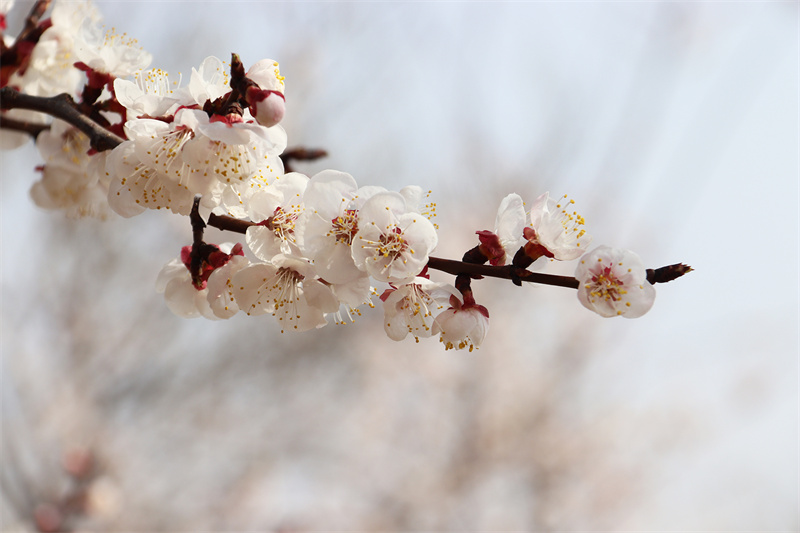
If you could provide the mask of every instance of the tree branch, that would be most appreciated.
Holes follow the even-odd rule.
[[[50,125],[19,120],[0,116],[0,129],[5,129],[28,134],[35,139],[36,139],[41,132],[50,129]]]
[[[429,257],[427,268],[449,273],[455,276],[466,275],[472,278],[480,276],[556,286],[575,289],[579,288],[579,281],[574,277],[532,272],[526,269],[511,265],[503,266],[495,266],[469,263],[435,257]],[[256,225],[256,223],[227,216],[222,216],[211,214],[208,221],[208,225],[224,231],[231,231],[236,233],[245,234],[248,227]],[[656,270],[648,269],[648,281],[653,284],[670,281],[692,270],[691,267],[682,264],[663,267]],[[650,272],[669,271],[672,276],[650,276]]]
[[[123,139],[107,130],[82,113],[70,95],[66,93],[51,97],[37,97],[18,92],[10,87],[3,87],[0,91],[0,109],[24,109],[41,112],[63,120],[77,128],[89,137],[92,147],[99,151],[112,149],[122,143]]]

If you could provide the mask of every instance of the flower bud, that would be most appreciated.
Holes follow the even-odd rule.
[[[282,119],[285,113],[285,98],[280,92],[260,89],[254,86],[252,86],[247,89],[245,97],[251,114],[260,125],[267,127],[271,127],[278,124]]]

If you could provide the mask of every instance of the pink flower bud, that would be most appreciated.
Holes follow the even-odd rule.
[[[249,105],[250,112],[259,124],[266,127],[271,127],[278,124],[282,119],[285,113],[285,98],[280,92],[260,89],[254,86],[247,88],[246,96],[246,100]]]

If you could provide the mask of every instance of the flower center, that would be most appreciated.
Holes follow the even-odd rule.
[[[265,225],[284,241],[289,239],[290,236],[294,234],[295,227],[298,216],[296,212],[284,210],[283,208],[277,207],[274,212],[273,216],[268,219],[267,220]]]
[[[593,275],[590,282],[587,282],[585,286],[589,291],[591,296],[597,298],[601,298],[607,301],[610,300],[615,302],[620,300],[628,292],[623,288],[624,284],[616,275],[610,267],[606,267],[598,266],[592,271]]]
[[[357,210],[351,209],[347,209],[343,214],[333,219],[332,220],[332,229],[327,235],[333,235],[338,243],[340,242],[349,245],[352,243],[353,239],[358,231],[357,220],[358,222],[358,214]]]
[[[378,255],[387,258],[395,259],[408,249],[409,247],[403,236],[402,231],[398,227],[394,227],[389,233],[381,234],[377,249]]]

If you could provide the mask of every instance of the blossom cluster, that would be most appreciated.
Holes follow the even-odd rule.
[[[476,302],[469,282],[480,277],[459,272],[454,285],[430,280],[431,255],[439,240],[428,193],[415,184],[394,192],[375,185],[359,185],[349,173],[328,169],[310,177],[287,169],[283,160],[288,138],[280,123],[285,114],[285,82],[276,60],[262,59],[246,70],[236,54],[227,65],[215,56],[206,58],[185,81],[157,68],[147,70],[153,58],[132,38],[102,29],[100,15],[90,4],[57,1],[50,17],[12,40],[3,35],[2,85],[33,96],[70,95],[81,112],[118,140],[112,150],[99,150],[77,125],[21,109],[3,110],[2,120],[44,125],[36,143],[44,161],[30,195],[40,207],[63,210],[72,216],[135,216],[153,208],[191,216],[193,227],[209,222],[213,216],[247,221],[244,243],[207,244],[199,237],[163,268],[156,283],[171,310],[179,316],[227,319],[238,313],[275,316],[284,331],[302,331],[351,320],[378,295],[384,311],[384,329],[391,339],[438,337],[447,349],[473,349],[483,343],[489,324],[489,310]],[[639,317],[650,309],[656,294],[640,259],[632,252],[601,246],[587,253],[591,239],[572,199],[539,195],[528,209],[519,194],[510,194],[501,201],[493,230],[477,230],[477,246],[465,254],[463,262],[512,269],[515,277],[540,258],[561,261],[580,260],[575,273],[580,303],[602,316]],[[2,146],[13,147],[26,139],[19,131],[0,130]],[[0,4],[3,23],[10,1]]]

